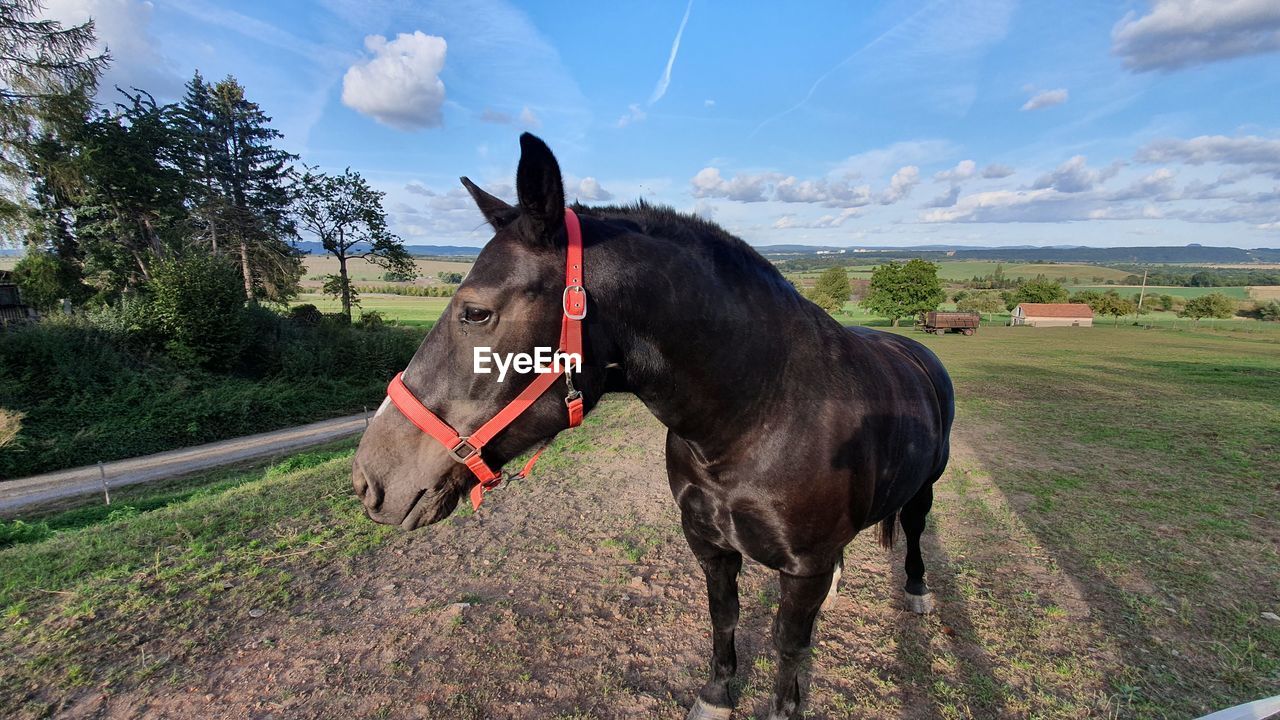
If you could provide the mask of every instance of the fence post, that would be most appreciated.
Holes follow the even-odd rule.
[[[368,409],[367,405],[364,406],[364,417],[366,429],[367,430],[369,426],[370,422]]]
[[[100,472],[100,480],[102,485],[105,502],[105,504],[109,506],[111,502],[109,491],[109,487],[103,463],[100,460],[97,464]]]

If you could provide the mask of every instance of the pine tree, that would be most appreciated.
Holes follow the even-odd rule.
[[[159,105],[144,91],[121,92],[126,100],[87,123],[79,139],[84,186],[76,212],[76,232],[90,246],[89,251],[100,268],[116,278],[111,284],[117,287],[149,280],[151,264],[181,250],[184,218],[184,177],[177,161],[182,138],[174,129],[173,105]]]
[[[95,39],[92,21],[65,29],[59,22],[39,19],[43,9],[39,0],[3,0],[0,4],[0,222],[6,231],[4,236],[12,245],[19,229],[46,218],[39,211],[44,205],[33,206],[28,195],[33,179],[44,181],[46,199],[67,191],[73,185],[74,175],[60,159],[66,155],[49,152],[51,143],[56,141],[68,127],[77,127],[89,111],[99,75],[109,60],[105,53],[93,54]],[[43,158],[45,166],[36,165]]]
[[[296,233],[288,211],[293,195],[288,164],[297,158],[271,144],[282,137],[256,103],[246,99],[243,87],[231,76],[211,86],[197,73],[189,83],[178,114],[187,149],[180,162],[190,185],[191,211],[197,239],[208,244],[214,254],[231,253],[238,259],[246,298],[251,303],[260,298],[280,302],[295,293],[303,270],[298,251],[290,244]]]

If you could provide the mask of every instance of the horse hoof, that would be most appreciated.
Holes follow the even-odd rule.
[[[933,612],[935,608],[934,597],[933,592],[928,592],[923,595],[916,595],[909,593],[905,593],[907,608],[915,614],[928,614]]]
[[[694,705],[687,716],[687,720],[728,720],[731,716],[732,708],[722,707],[711,705],[707,703],[700,698],[697,698]]]

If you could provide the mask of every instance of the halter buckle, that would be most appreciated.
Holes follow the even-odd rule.
[[[562,296],[562,304],[565,317],[574,321],[579,321],[585,318],[587,310],[585,288],[580,285],[570,285],[566,287]],[[574,295],[571,299],[571,293]]]
[[[448,451],[450,456],[457,462],[464,464],[479,452],[478,448],[470,444],[467,437],[461,437],[459,443]],[[461,453],[459,451],[465,448],[465,452]]]

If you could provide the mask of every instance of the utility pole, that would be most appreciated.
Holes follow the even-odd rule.
[[[1148,274],[1148,270],[1144,269],[1144,273],[1141,287],[1139,300],[1137,304],[1137,309],[1135,315],[1135,321],[1140,314],[1142,309],[1143,301],[1145,297],[1145,288]]]

